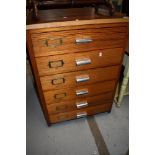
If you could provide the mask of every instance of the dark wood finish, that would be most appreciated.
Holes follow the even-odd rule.
[[[37,1],[38,5],[37,3],[38,10],[56,9],[68,8],[81,7],[92,6],[97,5],[104,4],[104,0],[30,0],[32,1],[28,0],[27,1],[27,9],[29,9],[33,8],[33,6],[32,2]]]
[[[62,10],[58,9],[40,10],[39,9],[39,13],[37,19],[35,18],[33,12],[31,15],[31,12],[27,18],[27,24],[36,24],[49,22],[66,21],[74,21],[78,19],[79,20],[85,20],[100,19],[107,18],[111,19],[116,18],[121,18],[124,16],[121,14],[115,13],[113,16],[109,15],[103,15],[96,12],[95,8],[91,8],[90,7],[86,8],[79,8],[61,9]]]
[[[57,8],[66,8],[68,9],[63,9],[63,11],[65,14],[70,13],[72,17],[76,17],[75,16],[73,13],[78,11],[78,13],[76,16],[80,14],[81,7],[85,7],[82,12],[83,12],[83,16],[80,17],[85,17],[87,14],[88,18],[89,16],[90,11],[88,13],[88,9],[93,11],[93,14],[90,15],[93,15],[95,17],[101,18],[99,15],[99,11],[98,11],[100,7],[99,5],[101,4],[105,6],[104,8],[108,11],[107,16],[109,16],[109,17],[113,15],[114,17],[115,10],[112,0],[85,0],[80,1],[74,0],[69,1],[62,0],[64,1],[58,1],[54,0],[50,1],[42,1],[32,0],[32,3],[28,3],[27,6],[27,11],[31,12],[30,13],[27,19],[28,23],[31,23],[33,21],[41,21],[48,18],[48,21],[51,21],[53,16],[50,15],[53,14],[56,14],[57,12],[56,11],[60,9]],[[57,14],[57,19],[61,15]],[[49,14],[49,13],[51,9],[51,13],[52,14]],[[32,8],[32,12],[30,10],[31,10]],[[55,12],[54,11],[55,8]],[[86,8],[87,6],[87,9]]]
[[[39,0],[40,3],[38,5],[38,9],[54,9],[58,8],[56,9],[60,8],[58,9],[67,8],[82,7],[97,5],[102,4],[105,2],[102,0],[46,0],[48,1],[44,0]]]
[[[45,57],[36,58],[36,61],[40,76],[49,75],[74,71],[84,70],[92,68],[108,66],[115,65],[119,65],[121,62],[123,54],[123,49],[121,48],[117,48],[115,49],[110,49],[94,51],[77,53],[73,54],[58,55]],[[78,66],[76,64],[76,60],[85,59],[83,58],[87,58],[91,60],[91,63],[89,64]],[[49,62],[51,62],[52,61],[56,63],[62,61],[63,61],[63,64],[61,65],[56,65],[60,67],[52,67],[54,68],[49,67]]]
[[[100,68],[81,71],[75,72],[66,73],[62,74],[58,74],[50,76],[46,76],[40,77],[40,79],[43,91],[59,89],[63,88],[74,87],[91,84],[94,83],[109,80],[117,79],[117,78],[119,74],[119,70],[120,66],[109,66],[111,67]],[[89,80],[88,80],[81,82],[77,82],[76,80],[77,78],[81,78],[84,77],[89,77]]]

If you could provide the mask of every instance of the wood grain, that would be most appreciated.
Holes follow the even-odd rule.
[[[45,101],[42,90],[40,80],[38,74],[39,76],[38,72],[35,59],[34,56],[32,45],[31,35],[29,31],[27,31],[27,38],[28,54],[30,59],[30,63],[32,70],[33,75],[35,80],[35,82],[37,89],[38,96],[40,101],[40,105],[42,109],[44,116],[48,125],[50,125],[50,119],[48,114],[47,109],[45,102]]]
[[[116,81],[114,80],[110,81],[106,81],[101,83],[96,83],[91,85],[81,86],[74,88],[67,89],[63,88],[58,90],[50,91],[48,91],[44,92],[44,96],[46,101],[46,104],[56,104],[54,103],[70,100],[80,98],[88,97],[96,95],[101,94],[112,91],[114,91],[114,88]],[[76,95],[76,91],[81,91],[84,90],[88,90],[88,94],[78,96]]]
[[[118,27],[116,28],[122,27],[126,27],[128,30],[129,23],[127,22],[118,22],[114,23],[107,23],[101,24],[103,23],[95,24],[96,23],[92,24],[76,25],[63,26],[51,27],[45,28],[31,29],[27,31],[31,32],[31,34],[37,34],[51,32],[67,31],[77,30],[82,29],[98,29],[111,28]]]
[[[121,64],[121,62],[123,55],[123,49],[121,48],[117,48],[113,49],[110,49],[94,51],[77,53],[71,54],[60,55],[50,56],[46,57],[36,58],[36,61],[39,73],[40,76],[49,75],[53,75],[55,74],[68,72],[73,71],[77,71],[89,69],[99,67],[109,66],[113,65],[117,65]],[[91,60],[91,64],[84,65],[78,66],[76,64],[76,60],[81,59],[85,59],[83,58],[88,58]],[[56,62],[59,61],[63,61],[63,65],[62,67],[50,68],[48,63],[52,61]]]
[[[48,124],[77,118],[77,113],[86,112],[89,116],[101,112],[110,112],[111,109],[119,75],[125,47],[128,37],[128,18],[111,17],[105,17],[94,14],[93,9],[87,9],[91,12],[85,10],[85,13],[83,12],[77,16],[78,10],[74,10],[68,19],[61,20],[61,18],[69,12],[64,10],[64,14],[62,14],[62,10],[57,14],[53,14],[49,11],[42,12],[41,17],[38,21],[31,21],[35,23],[27,26],[27,41],[30,58],[34,76],[37,84],[37,88],[40,99],[42,109],[46,120]],[[84,44],[76,44],[74,40],[78,38],[87,38],[92,39],[92,42]],[[79,59],[89,59],[91,63],[77,67],[76,60]],[[87,103],[84,101],[88,101],[88,106],[77,110],[77,102],[82,102]],[[75,82],[77,77],[84,77],[90,80],[79,83]],[[83,91],[87,94],[78,96],[75,94],[81,91]],[[50,17],[52,17],[53,22],[47,23]],[[83,20],[72,20],[78,18]],[[57,13],[60,10],[56,10]],[[46,14],[47,16],[43,19]]]
[[[103,24],[112,23],[110,24],[117,23],[125,23],[123,22],[128,23],[129,21],[129,19],[127,18],[119,18],[107,19],[109,18],[105,19],[93,19],[89,20],[85,19],[81,20],[76,20],[75,17],[73,21],[73,19],[70,21],[62,21],[64,22],[60,21],[50,22],[40,23],[42,22],[38,23],[28,24],[26,27],[27,30],[37,29],[48,28],[60,27],[73,26],[89,25],[94,24]]]
[[[55,114],[50,115],[50,119],[51,123],[55,123],[68,120],[75,119],[77,118],[77,113],[79,113],[86,112],[88,116],[91,115],[92,115],[102,112],[108,112],[111,108],[111,103],[107,102],[107,104],[99,105],[98,105],[94,107],[90,107],[86,108],[83,110],[78,110],[62,113],[57,114],[53,115]]]
[[[111,102],[112,104],[113,100],[113,92],[107,92],[109,93],[104,93],[100,95],[89,97],[82,98],[73,100],[66,101],[64,102],[60,102],[53,104],[48,105],[47,107],[49,115],[52,114],[60,113],[70,111],[77,110],[76,102],[77,103],[86,102],[88,103],[88,107],[93,106],[99,105],[100,104],[104,104],[108,102]],[[82,108],[80,109],[84,109],[86,108]]]
[[[54,90],[64,88],[74,87],[91,84],[94,83],[103,81],[108,80],[116,79],[118,77],[119,71],[120,66],[109,66],[111,67],[107,67],[94,69],[87,70],[75,72],[60,74],[58,74],[50,76],[46,76],[40,77],[40,79],[43,91],[52,90]],[[82,82],[78,82],[77,83],[76,78],[81,77],[85,76],[84,75],[89,77],[89,80],[87,81]]]
[[[33,44],[35,55],[36,57],[43,56],[59,54],[74,52],[78,52],[92,50],[101,49],[111,47],[121,47],[124,40],[126,36],[126,27],[115,27],[113,28],[108,28],[100,29],[102,28],[96,29],[88,29],[90,28],[85,29],[68,31],[52,32],[37,34],[33,34],[32,36]],[[81,39],[86,38],[84,39],[91,38],[93,42],[77,44],[75,43],[76,39],[80,39],[79,38]]]

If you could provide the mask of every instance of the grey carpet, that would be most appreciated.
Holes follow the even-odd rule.
[[[42,113],[39,103],[39,101],[34,88],[33,83],[31,72],[27,63],[27,78],[26,89],[27,119],[26,123],[27,127],[27,155],[99,155],[100,149],[99,151],[93,134],[88,122],[87,123],[87,118],[83,118],[75,120],[63,122],[61,123],[55,124],[50,127],[47,126]],[[128,116],[129,118],[128,109],[129,109],[128,102],[128,97],[125,98],[121,107],[117,109],[114,104],[112,109],[111,114],[105,113],[95,115],[95,123],[97,124],[100,133],[95,134],[102,134],[102,136],[110,154],[111,155],[125,155],[129,147],[128,139],[129,141],[128,132]]]

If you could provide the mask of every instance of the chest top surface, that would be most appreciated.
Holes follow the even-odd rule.
[[[32,13],[29,13],[28,17],[27,15],[27,24],[26,28],[27,30],[32,29],[46,28],[53,27],[72,26],[82,25],[93,24],[111,23],[128,22],[128,17],[124,17],[123,15],[119,13],[115,13],[113,16],[105,15],[102,11],[97,13],[96,12],[94,8],[89,8],[89,7],[87,8],[79,8],[61,9],[42,10],[39,10],[39,13],[38,18],[35,18]]]

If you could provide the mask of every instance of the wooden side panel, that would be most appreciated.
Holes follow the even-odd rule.
[[[52,124],[51,123],[48,113],[47,108],[45,102],[45,100],[43,94],[41,85],[39,77],[38,70],[36,65],[36,61],[35,60],[32,46],[31,35],[29,31],[27,31],[27,40],[28,52],[30,60],[30,62],[31,66],[35,81],[37,88],[37,92],[40,100],[40,104],[44,114],[44,116],[48,125]]]

